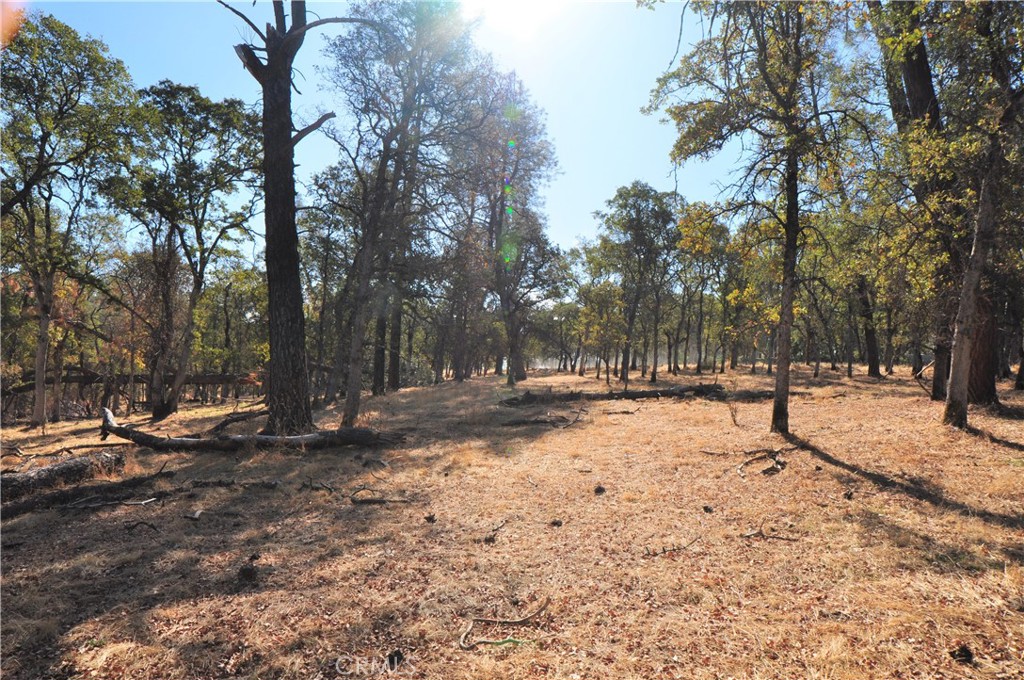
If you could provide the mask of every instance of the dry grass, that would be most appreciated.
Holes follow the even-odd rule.
[[[260,452],[240,456],[134,453],[131,474],[147,474],[165,463],[178,474],[158,488],[187,487],[189,479],[281,480],[279,488],[199,488],[144,507],[118,506],[88,511],[61,509],[18,517],[3,522],[3,677],[10,680],[44,678],[332,678],[365,675],[391,651],[402,649],[407,676],[426,678],[1024,678],[1024,421],[989,411],[971,412],[979,433],[965,434],[939,425],[940,408],[905,376],[885,380],[811,379],[800,372],[791,408],[792,442],[767,432],[771,404],[698,401],[590,402],[581,420],[568,428],[501,428],[501,421],[525,414],[495,406],[509,392],[495,377],[408,391],[369,401],[363,424],[408,432],[406,445],[382,452]],[[95,441],[93,423],[54,426],[45,437],[9,429],[4,440],[30,453]],[[462,651],[456,642],[472,616],[518,619],[548,596],[552,604],[524,628],[477,624],[475,637],[529,641]],[[203,430],[227,414],[225,409],[191,409],[160,425],[169,434]],[[788,465],[776,476],[759,474],[769,463],[761,460],[736,471],[747,450],[793,446],[805,447],[783,455]],[[593,379],[544,374],[523,385],[532,389],[601,389]],[[407,504],[353,505],[344,496],[362,484]],[[731,373],[722,378],[729,388],[768,388],[766,377]],[[238,570],[258,552],[256,581],[241,579]],[[969,647],[974,663],[959,663],[949,652]],[[1004,392],[1004,404],[1024,409],[1022,395]],[[338,423],[336,412],[319,413],[322,427]],[[311,480],[329,485],[336,492],[300,488]],[[652,557],[644,553],[690,544],[688,548]],[[551,409],[575,419],[575,406],[556,409]]]

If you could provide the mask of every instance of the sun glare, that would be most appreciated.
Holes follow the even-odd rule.
[[[541,29],[548,25],[555,19],[565,6],[565,0],[462,0],[461,5],[464,17],[469,21],[479,20],[484,29],[521,41],[529,41],[535,38]]]

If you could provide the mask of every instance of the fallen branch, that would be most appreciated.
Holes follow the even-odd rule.
[[[661,551],[651,549],[647,547],[644,548],[644,557],[656,557],[675,552],[680,552],[686,550],[700,540],[702,536],[698,536],[684,546],[662,547]]]
[[[482,639],[469,642],[468,637],[477,623],[498,625],[515,626],[526,625],[543,613],[550,604],[550,597],[545,597],[540,606],[532,613],[520,619],[513,620],[476,617],[471,618],[469,626],[462,634],[459,639],[460,648],[468,651],[482,644],[495,645],[501,645],[511,643],[520,644],[527,641],[508,638],[501,640],[488,640]]]
[[[926,370],[934,365],[934,360],[927,365],[923,367],[913,375],[917,383],[925,392],[930,398],[931,394],[931,390],[927,387],[923,381],[923,375]]]
[[[237,485],[245,489],[256,487],[270,490],[274,490],[280,487],[281,482],[277,480],[268,481],[262,480],[239,482],[233,479],[227,480],[219,479],[213,480],[190,480],[191,488],[230,488]]]
[[[309,478],[308,482],[303,482],[299,489],[322,490],[327,491],[331,493],[335,493],[335,489],[330,485],[324,482],[315,481],[311,478]]]
[[[582,407],[576,411],[576,415],[574,419],[570,422],[564,425],[560,426],[560,429],[566,429],[570,427],[581,420],[584,413],[588,413],[588,409]]]
[[[38,495],[22,500],[3,504],[2,515],[5,520],[36,510],[60,506],[67,506],[101,499],[122,501],[131,499],[138,487],[146,486],[161,478],[173,477],[176,473],[172,471],[164,471],[165,464],[156,473],[142,477],[135,477],[113,482],[108,482],[75,487]],[[179,491],[175,491],[150,492],[146,496],[156,496],[159,500]]]
[[[402,434],[385,433],[365,428],[342,427],[336,430],[320,431],[304,435],[284,436],[258,435],[226,435],[204,438],[182,437],[160,437],[118,425],[109,409],[103,409],[104,417],[101,426],[101,440],[111,434],[139,445],[162,451],[173,450],[233,452],[249,447],[263,448],[280,447],[312,449],[346,446],[379,446],[395,444],[403,440]]]
[[[796,450],[798,447],[793,446],[780,449],[757,449],[749,451],[744,451],[743,454],[749,457],[737,466],[736,470],[738,475],[742,477],[746,476],[743,471],[744,467],[754,462],[761,460],[772,460],[772,465],[761,472],[767,475],[780,473],[786,466],[787,462],[778,457],[784,453]]]
[[[70,509],[94,509],[104,507],[120,505],[127,506],[145,506],[160,499],[157,497],[152,497],[142,501],[120,500],[101,501],[92,503],[85,503],[82,501],[66,506]]]
[[[639,405],[636,409],[630,410],[606,411],[604,411],[604,414],[609,415],[632,415],[640,411]]]
[[[413,501],[407,499],[393,499],[377,497],[365,498],[357,498],[356,494],[366,491],[374,492],[376,491],[366,486],[362,486],[353,491],[348,497],[351,503],[356,505],[363,504],[375,504],[382,505],[390,503],[409,503]]]
[[[214,435],[219,433],[231,425],[260,417],[269,415],[269,409],[264,409],[256,411],[237,413],[230,415],[214,426],[205,432],[208,435]]]
[[[78,482],[102,474],[108,474],[123,470],[125,462],[123,453],[102,452],[97,454],[77,457],[21,473],[15,473],[0,476],[0,491],[5,501],[13,500],[37,491],[51,488],[58,485]]]
[[[523,418],[510,420],[500,424],[505,427],[533,425],[539,424],[555,426],[561,424],[571,424],[567,417],[551,413],[531,418]]]

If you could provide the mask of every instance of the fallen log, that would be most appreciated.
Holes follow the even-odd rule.
[[[130,500],[135,497],[138,488],[148,486],[159,479],[174,477],[175,471],[164,471],[162,467],[158,472],[148,476],[127,478],[114,482],[106,482],[82,485],[40,494],[20,500],[4,503],[0,512],[5,521],[29,512],[57,507],[76,506],[88,500],[100,499],[110,501]],[[150,496],[164,497],[173,491],[162,491],[160,492],[151,492]]]
[[[103,408],[104,416],[101,426],[101,440],[112,434],[142,446],[161,451],[173,450],[234,452],[248,447],[263,448],[284,447],[289,448],[316,449],[345,446],[359,446],[366,447],[390,445],[402,441],[403,436],[396,433],[379,432],[368,428],[343,427],[336,430],[326,430],[303,435],[283,436],[259,435],[223,435],[205,438],[189,437],[161,437],[118,425],[109,409]]]
[[[230,415],[207,431],[207,434],[212,435],[217,434],[221,432],[231,425],[237,423],[260,417],[269,415],[269,410],[263,408],[262,410],[238,413]]]
[[[528,391],[522,395],[503,400],[499,403],[505,406],[516,407],[529,405],[583,401],[616,400],[636,400],[652,398],[681,398],[693,396],[711,399],[725,399],[726,395],[724,386],[717,384],[696,384],[698,385],[674,386],[662,389],[628,390],[617,392],[590,393],[586,392],[557,392],[535,393]]]
[[[511,420],[501,423],[501,426],[509,427],[541,424],[554,426],[559,425],[566,425],[571,422],[567,417],[555,414],[547,414],[531,418],[523,418]]]
[[[74,483],[103,474],[122,471],[125,463],[124,454],[112,452],[102,452],[92,455],[79,456],[22,473],[13,473],[0,476],[0,494],[5,502],[14,500],[34,492],[51,488],[61,484]]]

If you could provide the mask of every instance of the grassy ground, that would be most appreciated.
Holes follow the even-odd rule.
[[[405,445],[385,451],[248,452],[243,455],[131,452],[126,476],[148,475],[164,466],[176,474],[138,492],[179,489],[156,504],[80,509],[60,508],[3,520],[2,669],[5,680],[48,678],[331,678],[369,676],[390,652],[402,652],[398,672],[416,678],[1024,678],[1024,396],[1002,391],[1005,411],[972,410],[973,434],[940,425],[940,410],[905,373],[880,382],[829,375],[814,381],[801,365],[795,378],[790,440],[768,433],[771,404],[690,400],[600,401],[577,407],[510,409],[496,405],[509,391],[494,377],[407,391],[368,401],[363,425],[407,432]],[[96,422],[53,425],[45,436],[9,427],[3,441],[30,455],[96,441]],[[136,419],[141,428],[169,434],[199,431],[222,419],[233,407],[189,408],[158,426]],[[473,616],[519,620],[548,598],[550,606],[522,627],[477,622],[468,639],[507,640],[463,651],[457,642]],[[542,374],[522,385],[532,390],[602,389],[595,379]],[[571,426],[502,427],[503,420],[550,412],[568,416]],[[735,373],[718,378],[730,389],[770,389],[770,377]],[[783,449],[781,472],[767,459],[744,464],[748,450]],[[347,496],[364,485],[371,495],[404,502],[353,505]],[[204,487],[192,480],[236,480],[232,487]],[[319,413],[321,427],[337,425],[338,415],[330,410]],[[240,484],[251,481],[278,481],[276,488]],[[257,429],[255,422],[234,426],[233,432]]]

